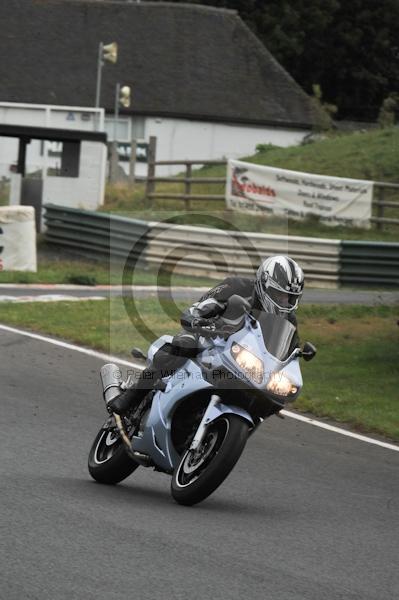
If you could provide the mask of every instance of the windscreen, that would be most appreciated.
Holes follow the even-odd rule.
[[[265,345],[269,353],[280,361],[286,360],[290,353],[291,345],[296,328],[293,324],[283,317],[261,311],[254,311],[253,315],[259,322],[262,332]]]

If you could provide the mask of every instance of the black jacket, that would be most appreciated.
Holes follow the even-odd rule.
[[[263,310],[257,299],[255,291],[255,280],[250,278],[236,277],[228,277],[211,289],[201,297],[199,301],[195,303],[182,314],[182,325],[187,329],[187,322],[194,317],[203,318],[210,318],[222,315],[228,300],[232,295],[236,294],[247,299],[254,309]],[[292,348],[299,347],[299,341],[297,320],[293,311],[283,316],[296,327],[296,334],[292,342]]]

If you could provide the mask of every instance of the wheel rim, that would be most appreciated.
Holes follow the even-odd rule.
[[[207,467],[214,458],[223,444],[228,434],[229,428],[229,420],[222,418],[215,422],[207,432],[203,441],[200,446],[196,451],[188,450],[184,455],[179,465],[175,480],[178,487],[187,487],[192,484],[203,474]]]
[[[119,448],[121,441],[119,435],[115,434],[115,432],[107,430],[103,430],[97,443],[94,453],[94,462],[98,465],[102,464],[106,462],[111,459],[115,452]]]

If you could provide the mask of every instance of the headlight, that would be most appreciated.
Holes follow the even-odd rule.
[[[287,396],[295,394],[298,390],[298,388],[292,384],[289,378],[280,372],[274,372],[271,376],[267,384],[266,389],[271,392],[277,395],[283,396]]]
[[[251,352],[247,350],[238,344],[234,343],[231,348],[231,354],[235,361],[239,366],[245,373],[248,378],[255,382],[259,384],[263,382],[264,372],[263,365],[262,361]]]

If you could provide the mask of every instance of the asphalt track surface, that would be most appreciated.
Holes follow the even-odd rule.
[[[399,597],[398,543],[399,523],[399,453],[323,430],[289,419],[270,418],[248,442],[247,448],[232,474],[213,496],[196,507],[181,507],[170,498],[169,477],[140,467],[126,482],[112,488],[91,482],[86,465],[88,450],[105,414],[102,403],[98,372],[100,359],[12,333],[0,331],[1,417],[1,600],[177,599],[348,600],[393,600]]]
[[[208,288],[174,287],[170,289],[151,286],[135,286],[133,290],[124,289],[120,286],[86,286],[56,285],[26,285],[0,284],[0,299],[4,300],[21,297],[30,298],[42,296],[70,296],[75,298],[112,297],[123,295],[133,295],[135,299],[142,298],[170,295],[176,300],[185,300],[189,302],[199,299]],[[399,304],[399,291],[360,290],[340,289],[325,289],[305,288],[302,301],[306,304],[359,304],[368,305]]]

